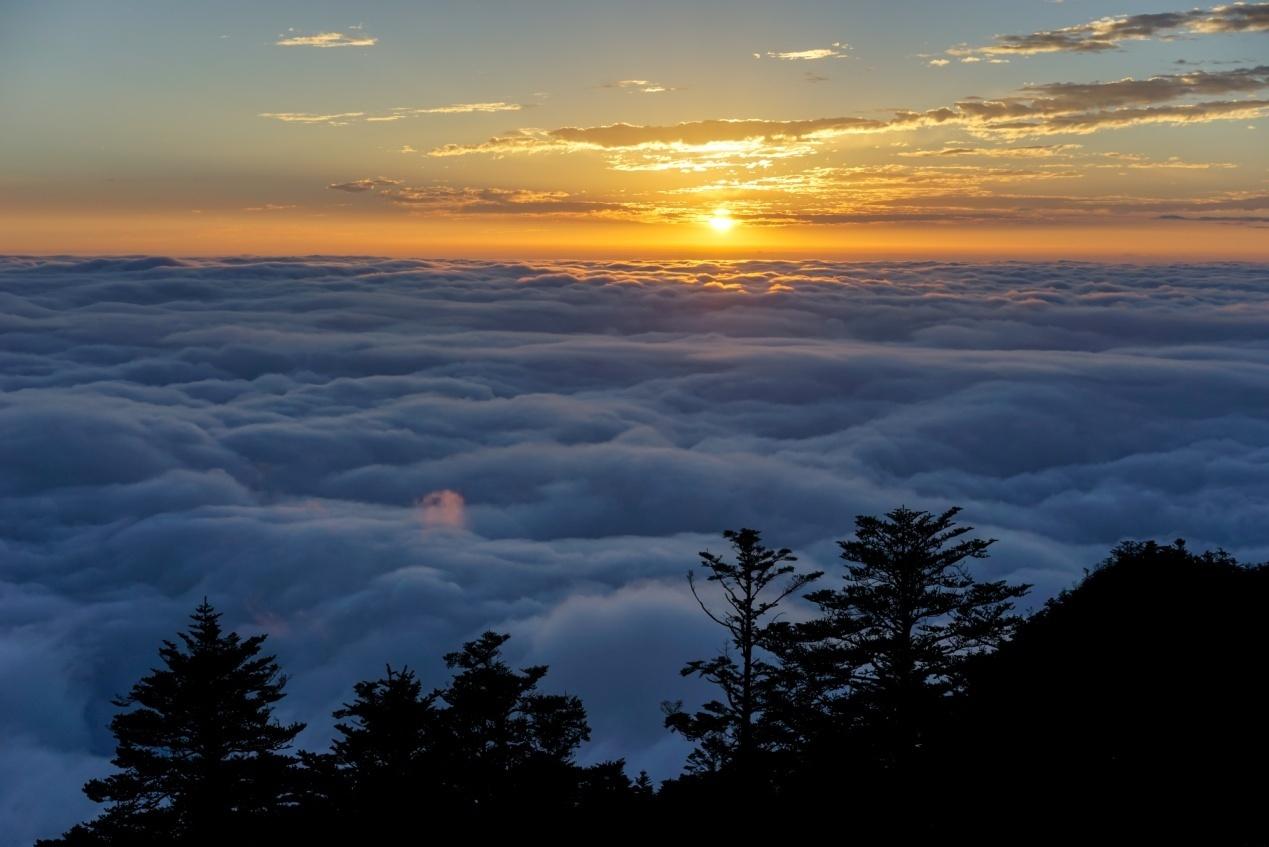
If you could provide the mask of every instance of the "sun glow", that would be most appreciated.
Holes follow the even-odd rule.
[[[731,230],[735,226],[736,222],[731,216],[730,211],[724,208],[714,209],[713,215],[708,221],[710,226],[719,233],[725,233]]]

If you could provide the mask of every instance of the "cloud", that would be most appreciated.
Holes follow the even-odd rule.
[[[815,48],[797,51],[756,53],[752,55],[756,58],[766,57],[779,60],[794,61],[812,61],[830,58],[845,58],[850,48],[848,44],[840,42],[833,42],[831,46],[822,48]]]
[[[1049,145],[1036,145],[989,147],[946,147],[935,149],[900,151],[897,155],[901,157],[916,158],[945,157],[1029,158],[1048,158],[1068,155],[1082,148],[1080,144],[1051,144]]]
[[[354,193],[375,192],[378,196],[404,208],[426,210],[430,214],[493,214],[633,216],[636,208],[630,204],[591,199],[566,192],[482,187],[458,187],[445,184],[410,186],[399,180],[378,177],[327,185],[330,189]]]
[[[632,93],[654,94],[671,92],[679,89],[660,84],[649,80],[639,79],[629,79],[606,83],[602,87],[620,89]]]
[[[606,155],[613,169],[626,171],[701,170],[759,164],[770,160],[805,156],[815,152],[819,142],[835,136],[884,129],[885,121],[869,118],[844,117],[794,121],[778,121],[758,119],[727,119],[692,121],[671,125],[638,125],[622,123],[590,127],[566,127],[553,130],[525,129],[474,144],[447,144],[429,151],[431,157],[451,157],[477,154],[516,155],[551,153],[599,152]]]
[[[1161,220],[1172,220],[1204,222],[1241,225],[1262,228],[1269,228],[1269,216],[1263,215],[1197,215],[1168,214],[1157,216]]]
[[[1248,100],[1244,101],[1218,101],[1166,106],[1123,108],[1091,113],[1070,113],[1045,115],[1040,119],[993,120],[984,128],[985,133],[1013,137],[1064,134],[1087,134],[1107,129],[1154,124],[1180,125],[1225,120],[1253,119],[1262,116],[1269,107],[1269,100]]]
[[[352,193],[362,193],[382,188],[390,188],[400,184],[401,180],[382,177],[359,179],[347,182],[330,184],[327,188]]]
[[[1269,101],[1255,99],[1176,102],[1223,95],[1247,94],[1269,88],[1269,65],[1213,71],[1196,71],[1091,83],[1060,82],[1026,85],[1014,95],[998,98],[967,97],[950,105],[922,111],[898,111],[889,118],[846,116],[799,120],[774,120],[753,118],[696,120],[669,125],[640,125],[621,122],[598,126],[549,129],[525,128],[473,144],[447,144],[430,150],[429,157],[449,157],[479,154],[505,156],[589,152],[603,154],[614,170],[705,170],[739,167],[767,167],[771,161],[811,156],[833,140],[848,135],[919,130],[934,127],[962,127],[976,136],[1008,141],[1047,135],[1085,135],[1103,130],[1153,124],[1180,125],[1256,118],[1265,114]]]
[[[344,126],[356,120],[373,123],[392,122],[418,116],[438,114],[457,114],[490,113],[518,111],[525,107],[519,104],[497,101],[495,102],[459,103],[429,107],[398,107],[385,114],[370,114],[363,112],[350,112],[331,114],[291,113],[260,113],[259,116],[289,122],[308,124],[324,124],[332,126]]]
[[[377,37],[369,36],[360,33],[352,34],[347,34],[340,32],[324,32],[312,34],[300,34],[291,29],[288,34],[280,35],[275,43],[277,46],[292,47],[312,47],[325,48],[348,47],[371,47],[376,45],[378,41]]]
[[[1269,497],[1269,357],[1263,341],[1269,301],[1260,264],[1167,265],[760,262],[489,262],[248,257],[208,260],[137,257],[0,259],[0,562],[0,675],[23,683],[0,689],[0,841],[16,844],[52,834],[89,811],[78,785],[108,768],[110,700],[152,665],[159,639],[172,636],[205,593],[241,632],[265,631],[292,680],[279,717],[312,722],[301,743],[320,750],[329,742],[330,711],[387,661],[417,667],[428,686],[444,680],[440,655],[489,626],[514,632],[509,660],[553,664],[549,682],[584,697],[597,730],[585,760],[621,755],[665,777],[684,753],[658,726],[660,699],[699,701],[703,692],[677,675],[680,660],[713,653],[721,638],[693,607],[682,577],[701,549],[722,550],[721,529],[749,525],[837,578],[836,541],[855,516],[903,503],[935,509],[958,503],[983,533],[1001,539],[980,573],[1038,583],[1036,601],[1068,585],[1121,537],[1189,538],[1195,547],[1220,545],[1253,562],[1269,558],[1269,530],[1260,507]],[[1202,214],[1235,216],[1269,208],[1265,197],[1223,200]],[[845,173],[863,186],[885,173]],[[1196,214],[1155,203],[1150,214]]]
[[[429,107],[400,107],[393,110],[394,114],[406,116],[411,115],[446,114],[490,113],[514,111],[518,111],[525,108],[520,104],[497,101],[492,102],[460,103]]]
[[[1019,35],[998,35],[992,44],[978,47],[958,47],[949,49],[947,54],[971,58],[979,56],[1026,55],[1060,52],[1095,53],[1118,49],[1124,42],[1171,36],[1178,33],[1202,34],[1269,31],[1269,3],[1233,3],[1204,10],[1113,16],[1059,29]]]
[[[334,126],[345,126],[354,119],[360,119],[366,115],[362,112],[352,112],[325,114],[299,113],[283,112],[285,113],[260,113],[259,117],[270,118],[289,123],[314,124],[324,124]]]

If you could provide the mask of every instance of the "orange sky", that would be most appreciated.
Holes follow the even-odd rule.
[[[531,258],[713,258],[831,257],[845,259],[956,257],[971,259],[1010,258],[1157,261],[1219,258],[1254,261],[1269,258],[1263,230],[1175,221],[1133,226],[1043,226],[988,227],[949,224],[800,227],[737,227],[722,235],[707,225],[671,226],[593,222],[453,221],[382,217],[315,220],[298,216],[262,218],[246,214],[203,214],[194,221],[160,215],[112,215],[15,218],[0,222],[8,252],[39,254],[168,254],[184,256],[235,254],[360,254],[410,257]]]
[[[334,1],[191,9],[143,0],[107,10],[85,0],[7,4],[0,16],[0,108],[15,119],[0,136],[0,251],[14,253],[331,253],[492,257],[795,256],[858,257],[1269,258],[1269,147],[1263,140],[1269,81],[1264,55],[1269,3],[1197,7],[1158,19],[1165,6],[1133,0],[1109,18],[1098,3],[885,3],[866,0],[829,9],[813,4],[612,2],[472,5],[440,15],[411,3],[386,2],[357,13]],[[722,232],[709,222],[719,214],[734,224]]]

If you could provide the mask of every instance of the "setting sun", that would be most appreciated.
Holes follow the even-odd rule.
[[[731,216],[730,211],[724,208],[714,209],[713,215],[709,220],[709,225],[718,232],[725,233],[729,231],[735,226],[736,222]]]

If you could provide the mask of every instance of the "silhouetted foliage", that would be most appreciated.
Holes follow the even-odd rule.
[[[723,610],[715,613],[697,592],[694,575],[688,571],[689,586],[705,614],[728,633],[727,650],[711,659],[690,661],[680,673],[699,676],[718,688],[722,698],[710,701],[694,714],[683,711],[680,703],[665,704],[666,726],[697,744],[686,765],[692,773],[716,773],[728,771],[751,790],[762,765],[756,760],[773,746],[772,727],[763,719],[778,670],[764,654],[768,628],[779,603],[821,576],[821,572],[799,573],[789,562],[797,561],[789,549],[773,549],[762,545],[760,532],[750,529],[723,532],[733,549],[735,561],[730,563],[721,556],[704,550],[699,554],[709,582],[717,584],[724,602]]]
[[[992,544],[955,523],[956,508],[939,514],[899,508],[881,518],[860,516],[853,538],[840,542],[844,582],[807,595],[819,617],[781,621],[779,605],[822,575],[795,571],[791,550],[766,548],[754,529],[725,533],[735,561],[705,551],[700,559],[722,602],[711,604],[689,573],[689,586],[704,612],[728,633],[724,654],[689,663],[680,673],[709,681],[721,693],[693,714],[667,703],[666,726],[695,743],[684,774],[655,787],[645,771],[632,781],[621,758],[580,767],[575,756],[591,733],[579,698],[539,692],[547,667],[510,668],[501,655],[509,636],[489,631],[444,657],[453,677],[430,693],[408,667],[353,685],[353,697],[334,712],[336,737],[326,753],[286,753],[302,725],[280,725],[271,715],[286,682],[272,656],[259,655],[265,638],[225,634],[205,600],[178,642],[162,642],[162,665],[135,684],[111,724],[117,743],[113,775],[86,784],[89,797],[108,806],[102,816],[42,845],[203,845],[279,843],[410,843],[420,839],[422,815],[433,814],[469,833],[519,834],[527,824],[647,827],[705,821],[717,832],[751,832],[844,802],[840,829],[862,843],[1166,842],[1268,844],[1262,811],[1269,737],[1263,677],[1269,646],[1269,566],[1244,567],[1223,552],[1193,553],[1183,543],[1127,542],[1115,547],[1108,560],[1023,622],[1010,609],[1028,587],[974,579],[966,567]]]
[[[537,686],[548,670],[546,666],[533,666],[515,672],[500,658],[500,648],[510,636],[486,631],[480,638],[445,656],[446,665],[457,672],[449,685],[435,694],[446,707],[438,711],[441,792],[452,810],[484,813],[540,805],[569,805],[576,779],[574,752],[591,735],[581,701],[573,696],[538,693]]]
[[[965,658],[997,648],[1008,638],[1019,619],[1010,614],[1013,600],[1024,595],[1030,586],[976,581],[965,566],[967,560],[985,558],[992,540],[962,538],[973,528],[955,525],[956,508],[937,514],[900,507],[882,517],[858,516],[854,538],[839,542],[846,570],[841,588],[818,590],[807,597],[823,611],[823,617],[799,627],[808,677],[827,681],[836,694],[838,715],[844,718],[856,756],[868,749],[875,762],[884,769],[912,769],[929,732],[944,713],[949,695],[963,689]]]
[[[92,801],[110,805],[100,817],[67,833],[65,844],[221,844],[268,831],[296,798],[295,760],[285,752],[304,725],[277,723],[272,717],[273,705],[282,698],[285,681],[273,656],[259,655],[265,635],[242,639],[235,633],[223,633],[218,615],[205,600],[193,613],[190,631],[179,634],[180,644],[165,640],[159,654],[165,667],[153,670],[133,686],[128,695],[113,702],[124,711],[114,716],[110,727],[118,743],[112,764],[119,770],[106,778],[90,780],[83,789]]]
[[[1013,640],[971,664],[960,733],[947,741],[947,756],[972,766],[981,775],[1009,762],[1008,780],[994,779],[1002,829],[1032,826],[1037,807],[1061,809],[1044,817],[1048,837],[1064,841],[1092,831],[1137,842],[1269,844],[1269,830],[1263,812],[1269,744],[1264,675],[1269,648],[1265,612],[1269,607],[1269,567],[1242,567],[1224,552],[1193,553],[1181,541],[1165,546],[1152,541],[1123,543],[1078,585],[1051,600],[1021,626]]]
[[[438,719],[434,694],[423,695],[421,683],[408,668],[395,672],[390,666],[382,679],[358,682],[354,687],[355,699],[334,712],[337,736],[329,754],[300,753],[309,775],[309,791],[305,805],[308,819],[321,819],[327,835],[331,834],[329,827],[336,826],[341,832],[384,837],[405,828],[418,797],[429,796],[437,783],[435,753]]]

